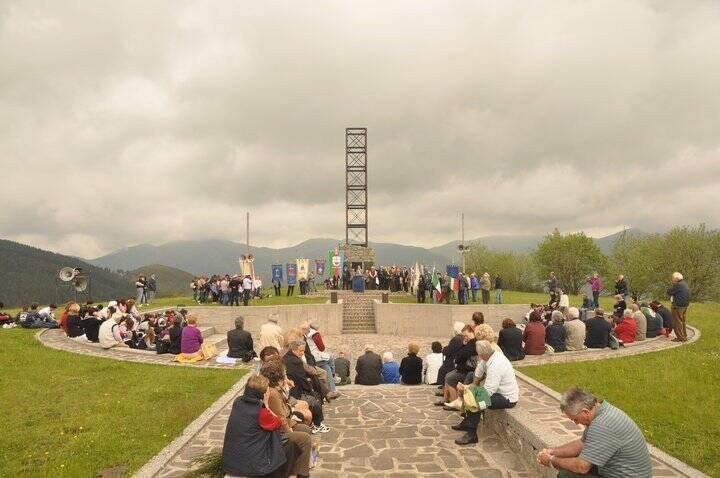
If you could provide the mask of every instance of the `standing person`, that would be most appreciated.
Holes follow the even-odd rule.
[[[148,302],[154,301],[157,294],[157,283],[156,276],[153,272],[147,282],[147,298]]]
[[[140,306],[147,304],[147,300],[146,291],[147,283],[146,279],[144,275],[139,275],[137,279],[135,284],[137,293],[136,303]]]
[[[591,287],[593,300],[594,308],[599,308],[599,296],[602,289],[602,283],[598,273],[595,273],[591,281]]]
[[[558,287],[558,281],[555,273],[551,271],[549,274],[549,277],[546,283],[550,297],[549,298],[550,303],[555,302],[555,292]]]
[[[272,280],[272,283],[274,288],[274,292],[275,296],[281,296],[281,283],[282,285],[280,278],[276,276],[274,276]]]
[[[502,297],[503,283],[502,279],[500,275],[497,275],[495,279],[495,303],[498,304],[502,304]]]
[[[482,298],[483,304],[489,304],[489,302],[491,283],[489,272],[485,272],[480,280],[480,285],[482,292]]]
[[[620,274],[615,284],[615,295],[622,295],[624,301],[627,297],[628,293],[628,287],[627,282],[624,275]]]
[[[293,295],[294,293],[294,289],[295,285],[290,283],[289,276],[288,278],[288,284],[286,296],[288,297]]]
[[[606,401],[600,401],[590,392],[574,387],[564,393],[560,403],[560,409],[572,422],[586,426],[581,438],[555,448],[543,449],[537,455],[537,461],[544,466],[550,466],[559,470],[558,478],[587,477],[619,477],[652,478],[652,465],[646,441],[640,429],[628,415]]]
[[[234,306],[239,306],[240,287],[243,285],[237,274],[235,274],[232,278],[229,283],[230,295],[229,305]]]
[[[470,288],[471,290],[472,302],[476,303],[477,301],[477,297],[478,291],[480,288],[480,284],[478,279],[475,273],[472,273],[470,279]]]
[[[425,303],[426,297],[426,290],[425,277],[422,275],[420,275],[418,280],[417,289],[417,302],[420,303]]]
[[[219,285],[220,299],[219,301],[221,305],[229,305],[230,301],[230,286],[229,288],[230,279],[227,275],[220,280]]]
[[[686,313],[690,303],[690,291],[687,283],[680,272],[674,272],[671,277],[672,285],[667,290],[667,294],[670,298],[672,305],[671,309],[673,330],[676,336],[673,340],[675,342],[683,342],[687,341],[686,323]]]
[[[252,287],[252,280],[250,275],[246,275],[242,282],[243,294],[243,305],[248,306],[249,301],[251,297]]]

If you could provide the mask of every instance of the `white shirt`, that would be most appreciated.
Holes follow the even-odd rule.
[[[562,294],[560,298],[559,305],[559,307],[569,307],[569,296],[566,294]]]
[[[424,383],[429,384],[434,384],[436,383],[439,370],[443,363],[443,357],[442,353],[431,353],[425,357],[424,364],[424,369],[425,379]]]
[[[37,310],[40,317],[46,320],[49,319],[55,320],[55,318],[54,314],[52,310],[49,306]]]
[[[242,282],[243,289],[246,290],[251,290],[252,288],[252,280],[248,278],[244,278]]]
[[[482,360],[479,361],[475,371],[475,377],[480,378],[484,375],[486,376],[483,386],[491,397],[496,392],[508,399],[509,402],[516,403],[519,398],[519,391],[514,370],[510,362],[503,353],[495,351],[486,362]]]

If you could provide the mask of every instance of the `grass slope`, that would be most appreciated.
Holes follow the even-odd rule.
[[[697,343],[670,350],[602,361],[523,367],[521,371],[560,392],[574,385],[585,387],[624,410],[638,423],[648,441],[674,456],[712,476],[720,476],[720,462],[717,447],[720,437],[720,333],[716,327],[720,318],[720,304],[692,304],[688,312],[688,321],[701,330],[702,336]]]
[[[0,421],[7,432],[0,454],[0,477],[42,476],[63,477],[91,477],[101,470],[113,467],[126,467],[122,476],[129,476],[178,435],[194,419],[228,389],[244,374],[245,370],[224,370],[139,364],[79,355],[46,348],[34,339],[35,331],[13,329],[0,331],[0,363],[4,364],[0,382]]]

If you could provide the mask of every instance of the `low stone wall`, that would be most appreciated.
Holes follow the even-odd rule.
[[[284,331],[296,326],[305,321],[310,321],[316,324],[325,335],[342,333],[342,320],[343,314],[342,303],[334,304],[302,304],[271,306],[233,307],[187,307],[190,313],[199,317],[199,325],[204,326],[214,326],[216,333],[224,333],[234,327],[234,319],[241,314],[245,319],[245,329],[255,336],[259,333],[260,327],[266,322],[271,314],[278,314],[278,324]]]
[[[496,331],[501,330],[501,321],[508,316],[517,322],[529,311],[530,306],[523,304],[485,304],[458,305],[432,304],[393,303],[384,304],[376,300],[374,305],[374,309],[377,333],[391,335],[452,336],[452,324],[456,321],[470,323],[472,315],[475,311],[483,312],[486,322]]]

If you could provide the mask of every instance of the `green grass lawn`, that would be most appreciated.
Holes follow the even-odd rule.
[[[194,419],[224,393],[246,372],[242,369],[225,370],[140,364],[73,354],[46,348],[34,339],[35,330],[16,329],[0,330],[0,363],[4,364],[0,377],[0,422],[6,431],[0,453],[0,477],[41,476],[64,477],[92,477],[101,470],[117,466],[126,467],[122,476],[129,476],[177,436]]]
[[[699,342],[670,350],[601,361],[523,367],[521,371],[560,392],[574,385],[585,387],[623,409],[638,423],[648,441],[665,451],[712,476],[720,476],[720,456],[717,445],[720,441],[720,333],[717,326],[720,320],[720,304],[691,304],[688,313],[688,322],[701,330],[702,335]]]

